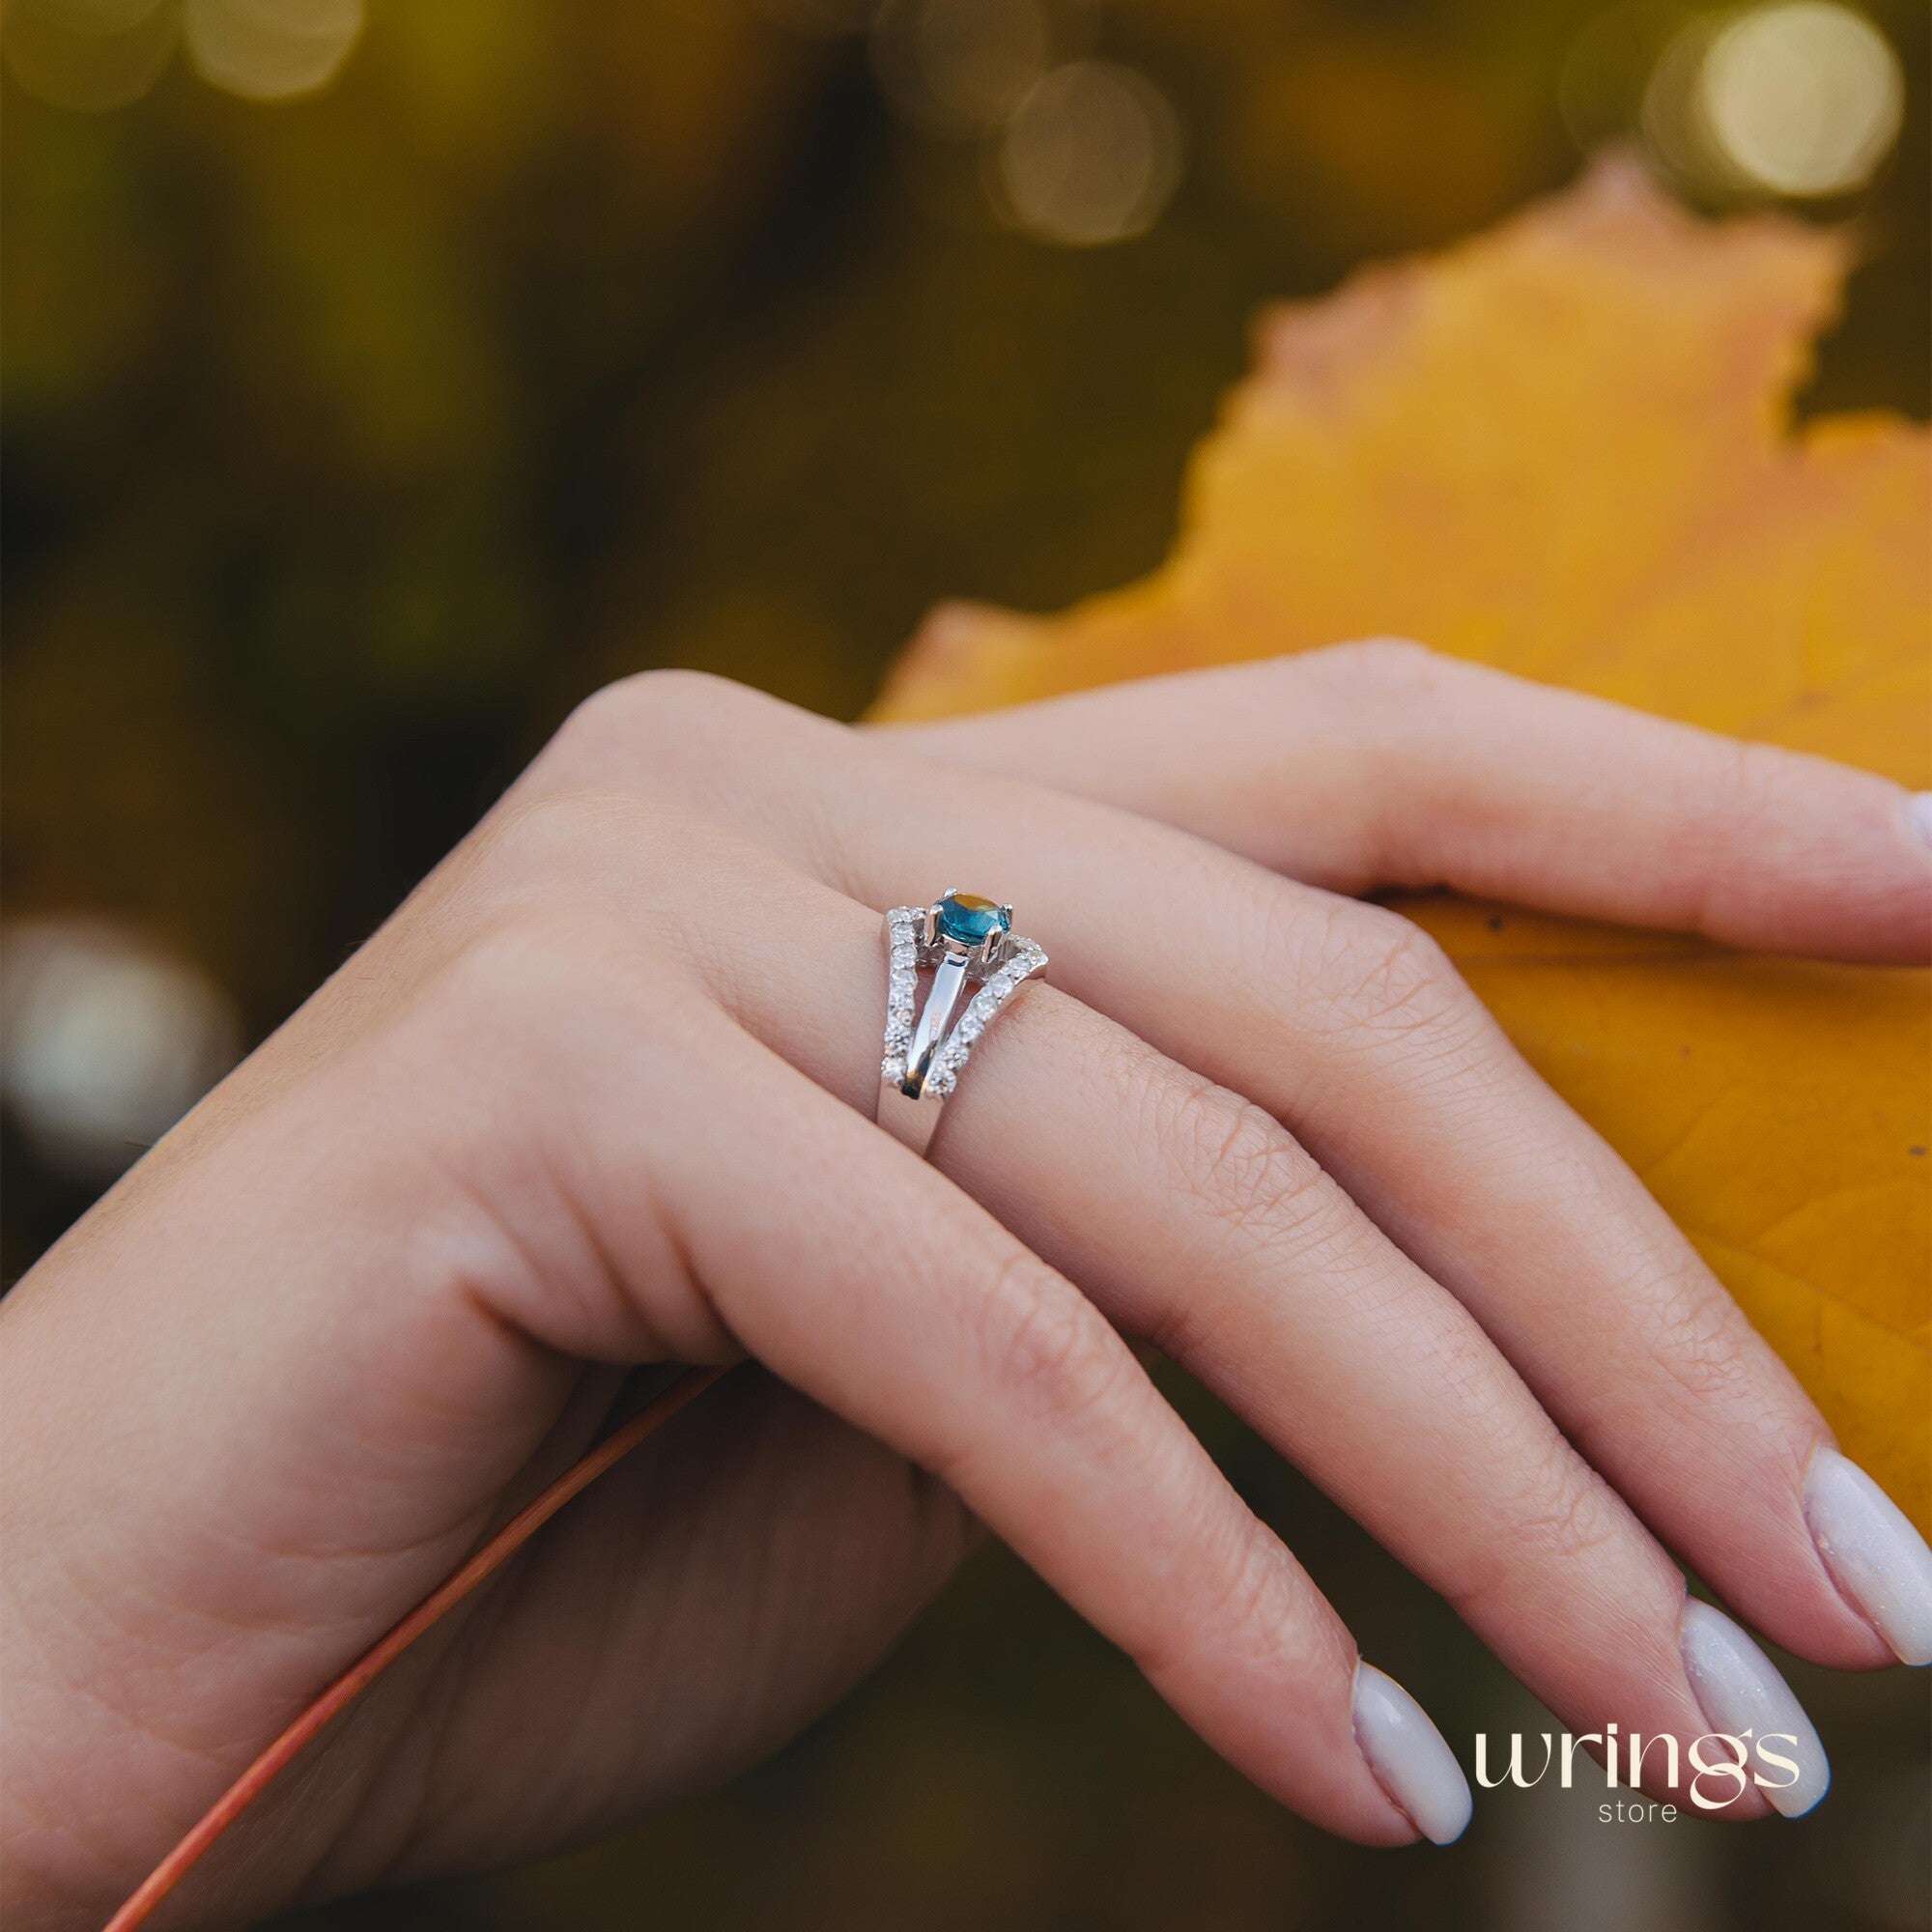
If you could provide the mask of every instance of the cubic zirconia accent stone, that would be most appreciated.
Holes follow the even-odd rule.
[[[923,914],[917,908],[899,907],[887,914],[886,932],[889,966],[888,1004],[882,1045],[881,1079],[888,1084],[902,1084],[906,1075],[907,1054],[913,1030],[918,960],[917,926]]]

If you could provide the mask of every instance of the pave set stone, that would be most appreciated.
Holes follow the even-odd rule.
[[[925,1092],[944,1097],[952,1093],[975,1042],[1024,980],[1046,964],[1046,954],[1031,941],[1020,941],[1009,960],[993,973],[976,993],[939,1049],[925,1082]]]
[[[908,1054],[916,1019],[917,977],[922,966],[934,966],[945,953],[944,946],[926,947],[923,941],[927,908],[901,906],[886,915],[885,933],[889,965],[888,1003],[881,1071],[883,1082],[901,1087],[906,1077]],[[1046,965],[1046,953],[1031,940],[1009,939],[1009,952],[997,968],[985,975],[935,1055],[925,1082],[925,1092],[941,1098],[952,1093],[972,1047],[1022,982]],[[952,936],[961,941],[981,939],[1005,927],[997,907],[965,895],[954,895],[941,902],[941,931],[986,923],[981,930],[956,932]]]
[[[881,1079],[890,1084],[902,1084],[906,1074],[908,1049],[915,1022],[919,940],[924,918],[923,908],[895,907],[887,916],[886,929],[889,963],[889,988]]]

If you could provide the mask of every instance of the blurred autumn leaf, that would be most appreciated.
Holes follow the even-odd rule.
[[[1330,299],[1277,310],[1260,328],[1258,368],[1195,459],[1177,550],[1150,580],[1049,620],[960,606],[937,612],[891,677],[878,715],[906,720],[1019,701],[1105,681],[1386,634],[1730,732],[1828,754],[1932,787],[1932,440],[1888,412],[1825,417],[1793,434],[1788,406],[1849,268],[1844,238],[1774,215],[1710,225],[1681,212],[1632,166],[1612,163],[1491,234],[1441,255],[1361,273]],[[1929,1528],[1928,1435],[1932,1433],[1931,1013],[1924,976],[1729,955],[1700,944],[1429,899],[1408,908],[1446,944],[1530,1060],[1630,1160],[1811,1391],[1844,1441]]]

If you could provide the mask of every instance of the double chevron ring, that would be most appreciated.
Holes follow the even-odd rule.
[[[1044,970],[1047,955],[1037,944],[1011,932],[1011,908],[973,895],[950,890],[928,907],[896,907],[885,915],[889,988],[877,1121],[916,1153],[925,1154],[946,1098],[951,1094],[976,1042],[1023,982]],[[923,1006],[918,999],[921,973],[931,973]],[[954,1014],[969,984],[975,988],[955,1021]]]

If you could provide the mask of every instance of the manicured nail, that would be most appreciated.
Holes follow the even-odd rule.
[[[1829,1571],[1844,1595],[1866,1616],[1903,1662],[1916,1665],[1932,1662],[1932,1550],[1904,1513],[1868,1475],[1837,1451],[1822,1446],[1813,1455],[1805,1485],[1804,1511],[1813,1539]]]
[[[1909,798],[1907,804],[1907,818],[1913,830],[1922,842],[1932,847],[1932,792],[1918,792]]]
[[[1747,1747],[1753,1768],[1769,1764],[1758,1748],[1767,1736],[1774,1741],[1780,1756],[1796,1763],[1799,1772],[1790,1782],[1766,1782],[1759,1787],[1772,1806],[1787,1818],[1804,1815],[1824,1797],[1830,1785],[1830,1764],[1816,1732],[1799,1701],[1772,1662],[1738,1625],[1709,1605],[1693,1598],[1687,1604],[1681,1631],[1682,1651],[1690,1685],[1715,1733],[1740,1737],[1752,1732]]]
[[[1423,1709],[1402,1687],[1380,1671],[1363,1662],[1357,1664],[1353,1691],[1353,1721],[1356,1740],[1370,1767],[1389,1799],[1429,1840],[1444,1846],[1460,1836],[1471,1819],[1471,1792],[1455,1755]]]

